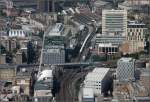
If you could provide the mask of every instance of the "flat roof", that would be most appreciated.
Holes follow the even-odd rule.
[[[83,98],[94,98],[94,93],[92,88],[83,88]]]
[[[105,76],[108,72],[110,68],[95,68],[92,72],[88,73],[86,77],[85,76],[85,81],[94,81],[92,80],[97,81],[102,81]]]
[[[102,47],[117,47],[119,46],[112,45],[112,43],[101,43],[97,46]]]

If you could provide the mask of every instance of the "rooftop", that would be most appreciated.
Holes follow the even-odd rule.
[[[119,60],[119,61],[124,62],[129,62],[133,61],[133,58],[127,57],[129,58],[124,57],[120,59]]]
[[[92,72],[88,73],[86,77],[85,76],[85,81],[96,80],[94,81],[99,81],[103,80],[103,79],[108,72],[109,70],[109,68],[95,68]]]
[[[56,23],[56,24],[53,28],[49,33],[49,36],[60,36],[62,31],[63,31],[64,28],[62,23]]]

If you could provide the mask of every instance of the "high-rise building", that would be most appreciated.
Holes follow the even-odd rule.
[[[102,34],[107,35],[121,35],[125,36],[127,31],[127,11],[125,10],[103,10],[102,13]]]
[[[129,58],[122,58],[120,59],[119,59],[117,63],[117,67],[116,74],[117,80],[122,81],[131,81],[135,79],[134,77],[135,67],[135,59]]]

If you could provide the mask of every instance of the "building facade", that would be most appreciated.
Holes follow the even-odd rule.
[[[124,53],[128,53],[129,54],[138,52],[143,51],[144,51],[144,47],[146,46],[145,37],[147,33],[147,29],[145,25],[146,24],[135,22],[137,21],[131,21],[133,22],[128,22],[127,34],[126,38],[126,42],[127,42],[129,46],[128,48],[129,48],[127,52],[124,50],[123,51]]]
[[[135,67],[135,59],[129,58],[122,58],[118,60],[117,65],[116,74],[117,80],[122,81],[131,81],[135,79],[134,77]]]
[[[121,35],[125,36],[127,31],[127,11],[125,10],[103,10],[102,13],[102,34],[107,35]]]
[[[84,88],[89,88],[93,89],[94,94],[97,95],[101,94],[103,89],[104,83],[103,83],[105,79],[105,78],[107,75],[109,71],[109,68],[95,68],[92,72],[88,73],[86,77],[85,76],[84,84]]]

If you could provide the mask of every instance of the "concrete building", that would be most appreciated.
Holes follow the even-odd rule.
[[[129,58],[122,58],[118,60],[117,65],[116,74],[117,80],[122,81],[131,81],[135,79],[134,77],[135,67],[135,59]]]
[[[47,69],[45,70],[44,70],[40,73],[36,83],[35,82],[34,91],[34,102],[51,102],[52,98],[52,93],[53,83],[53,79],[52,70]]]
[[[89,88],[93,89],[94,94],[97,95],[101,94],[104,86],[104,81],[107,76],[108,72],[109,72],[109,68],[95,68],[92,72],[88,73],[86,77],[85,76],[84,84],[84,88]]]
[[[83,93],[82,102],[95,102],[95,98],[94,93],[92,88],[83,88]]]
[[[104,44],[99,44],[98,47],[98,54],[102,53],[103,54],[111,54],[109,55],[114,54],[119,52],[119,50],[118,46],[113,45],[110,43],[106,43]]]
[[[142,51],[144,51],[144,49],[146,45],[145,37],[148,32],[148,29],[147,29],[145,24],[134,21],[131,21],[129,22],[128,23],[127,33],[126,40],[123,45],[123,46],[127,46],[128,47],[124,47],[122,50],[123,53],[126,54],[130,54]]]
[[[103,10],[102,13],[102,34],[107,35],[121,35],[125,36],[127,31],[127,11],[125,10]]]

